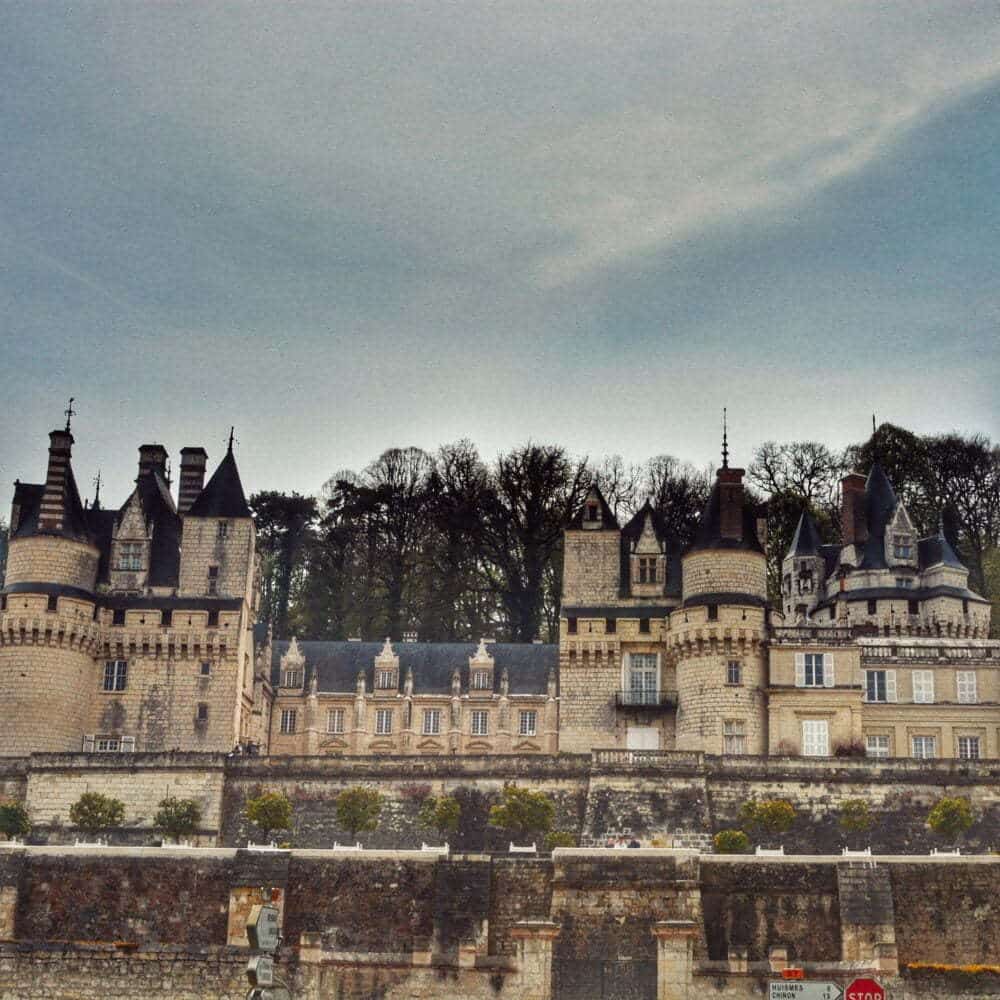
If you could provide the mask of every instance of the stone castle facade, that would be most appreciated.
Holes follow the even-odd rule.
[[[182,448],[178,495],[174,501],[162,445],[142,445],[135,490],[118,510],[81,502],[71,467],[72,433],[52,431],[45,483],[15,483],[6,578],[0,600],[0,688],[10,709],[0,754],[17,757],[34,751],[229,750],[238,744],[272,754],[552,754],[562,752],[679,750],[724,755],[831,755],[839,751],[882,757],[1000,758],[1000,642],[989,640],[990,604],[967,588],[968,573],[942,534],[920,540],[880,466],[843,480],[843,545],[822,545],[812,519],[804,513],[783,564],[782,608],[769,606],[766,585],[766,511],[745,501],[741,470],[722,465],[692,544],[683,550],[648,503],[622,528],[595,484],[566,532],[559,644],[460,643],[275,641],[255,622],[259,581],[253,524],[231,447],[206,485],[204,448]]]

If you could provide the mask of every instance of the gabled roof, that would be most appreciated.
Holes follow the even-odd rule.
[[[619,530],[620,526],[615,516],[608,505],[598,485],[595,481],[587,491],[587,500],[594,494],[598,500],[600,508],[600,519],[601,527],[605,529]],[[567,529],[583,529],[584,517],[587,504],[586,500],[567,525]]]
[[[152,526],[152,541],[148,582],[149,586],[176,586],[179,579],[181,524],[169,488],[158,468],[139,476],[136,482],[136,492],[148,525]],[[119,513],[124,512],[127,501]]]
[[[299,641],[298,646],[305,659],[305,675],[307,680],[317,673],[319,692],[354,693],[358,672],[365,673],[367,694],[371,694],[374,686],[374,660],[383,649],[383,643],[340,641]],[[453,670],[459,668],[463,691],[469,688],[469,660],[477,651],[477,643],[399,643],[393,643],[393,651],[399,658],[399,687],[401,691],[408,670],[413,670],[413,694],[450,694]],[[546,694],[550,670],[555,671],[558,665],[558,646],[554,644],[520,643],[492,643],[485,646],[494,661],[493,690],[499,692],[503,670],[508,670],[509,694]],[[272,642],[271,679],[275,687],[279,685],[281,657],[289,650],[290,642],[285,639]]]
[[[872,466],[866,481],[865,494],[865,512],[868,535],[864,545],[861,559],[858,568],[865,569],[883,569],[888,567],[885,554],[885,532],[899,502],[892,486],[881,464],[876,460]]]
[[[740,549],[764,553],[756,531],[757,507],[743,498],[742,517],[742,539],[723,538],[721,530],[721,512],[720,485],[718,479],[712,489],[698,524],[694,538],[687,551],[694,551],[712,549]]]
[[[681,557],[681,547],[679,541],[669,530],[662,516],[648,499],[641,509],[633,516],[622,530],[620,553],[620,595],[627,596],[630,591],[631,569],[630,565],[631,545],[639,539],[644,529],[647,517],[650,518],[657,540],[664,544],[666,558],[667,576],[664,592],[667,596],[680,596],[682,592]]]
[[[187,512],[186,516],[229,518],[248,518],[252,516],[248,506],[233,453],[229,450],[204,488]]]
[[[804,557],[819,556],[821,547],[821,542],[815,522],[807,508],[803,508],[792,542],[785,558],[794,557]]]

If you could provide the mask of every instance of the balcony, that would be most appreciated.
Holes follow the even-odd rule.
[[[616,707],[620,709],[648,711],[663,711],[675,709],[677,705],[677,691],[632,690],[624,689],[617,692],[616,697]]]

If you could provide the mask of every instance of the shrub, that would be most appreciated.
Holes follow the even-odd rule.
[[[197,829],[201,820],[201,808],[194,800],[171,797],[166,797],[159,802],[159,809],[154,818],[154,824],[167,837],[177,840],[184,836],[192,835]]]
[[[848,741],[840,741],[835,744],[833,750],[833,756],[841,758],[863,758],[867,756],[867,750],[865,744],[860,740],[856,739]]]
[[[573,847],[577,846],[577,839],[575,835],[569,831],[557,830],[548,833],[545,838],[545,846],[550,851],[558,847]]]
[[[713,841],[716,852],[722,854],[740,854],[749,852],[750,840],[746,833],[737,829],[727,829],[719,832],[714,836]]]
[[[929,812],[926,824],[937,834],[948,840],[953,840],[965,833],[972,826],[973,820],[970,803],[967,798],[955,797],[943,797],[936,802]]]
[[[770,834],[779,834],[787,832],[795,821],[795,810],[791,803],[786,800],[765,800],[757,802],[752,800],[744,803],[740,811],[740,818],[745,828]]]
[[[864,833],[871,829],[874,821],[867,800],[855,798],[844,800],[839,808],[839,823],[841,830],[848,834],[855,833]]]
[[[10,838],[26,835],[30,829],[30,824],[26,810],[20,803],[12,802],[0,803],[0,832]]]
[[[457,799],[451,796],[425,797],[418,816],[419,823],[426,828],[435,830],[444,840],[458,829],[461,813],[461,806]]]
[[[266,791],[246,802],[244,811],[247,819],[261,830],[264,842],[268,840],[270,833],[275,830],[287,830],[291,828],[292,818],[292,804],[284,793]]]
[[[511,785],[506,785],[503,790],[501,804],[492,806],[489,815],[489,825],[508,831],[515,840],[526,840],[534,835],[543,835],[551,831],[555,810],[553,802],[545,793]]]
[[[86,834],[96,835],[107,830],[121,826],[124,820],[124,804],[119,800],[94,792],[86,792],[70,808],[69,815],[71,822]]]
[[[382,807],[382,796],[374,789],[361,786],[355,786],[341,792],[336,799],[336,816],[338,824],[348,832],[353,841],[360,832],[370,832],[377,829]]]

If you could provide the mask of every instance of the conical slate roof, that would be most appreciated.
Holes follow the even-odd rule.
[[[803,508],[794,536],[785,558],[796,556],[801,557],[816,556],[820,554],[821,541],[815,522],[807,508]]]
[[[884,542],[885,531],[898,505],[898,499],[881,464],[876,460],[872,466],[866,481],[865,496],[865,509],[868,534],[859,568],[874,569],[882,569],[887,567]]]
[[[693,541],[688,550],[693,551],[712,549],[740,549],[754,551],[763,553],[763,548],[758,538],[756,528],[757,508],[744,497],[742,512],[742,538],[738,540],[730,538],[724,538],[722,534],[720,485],[716,480],[698,524]]]
[[[198,497],[187,512],[187,516],[202,517],[235,518],[248,518],[252,516],[248,506],[233,453],[230,449]]]
[[[921,569],[940,564],[964,570],[968,569],[961,561],[944,534],[943,524],[941,524],[936,535],[919,541],[919,564]]]

